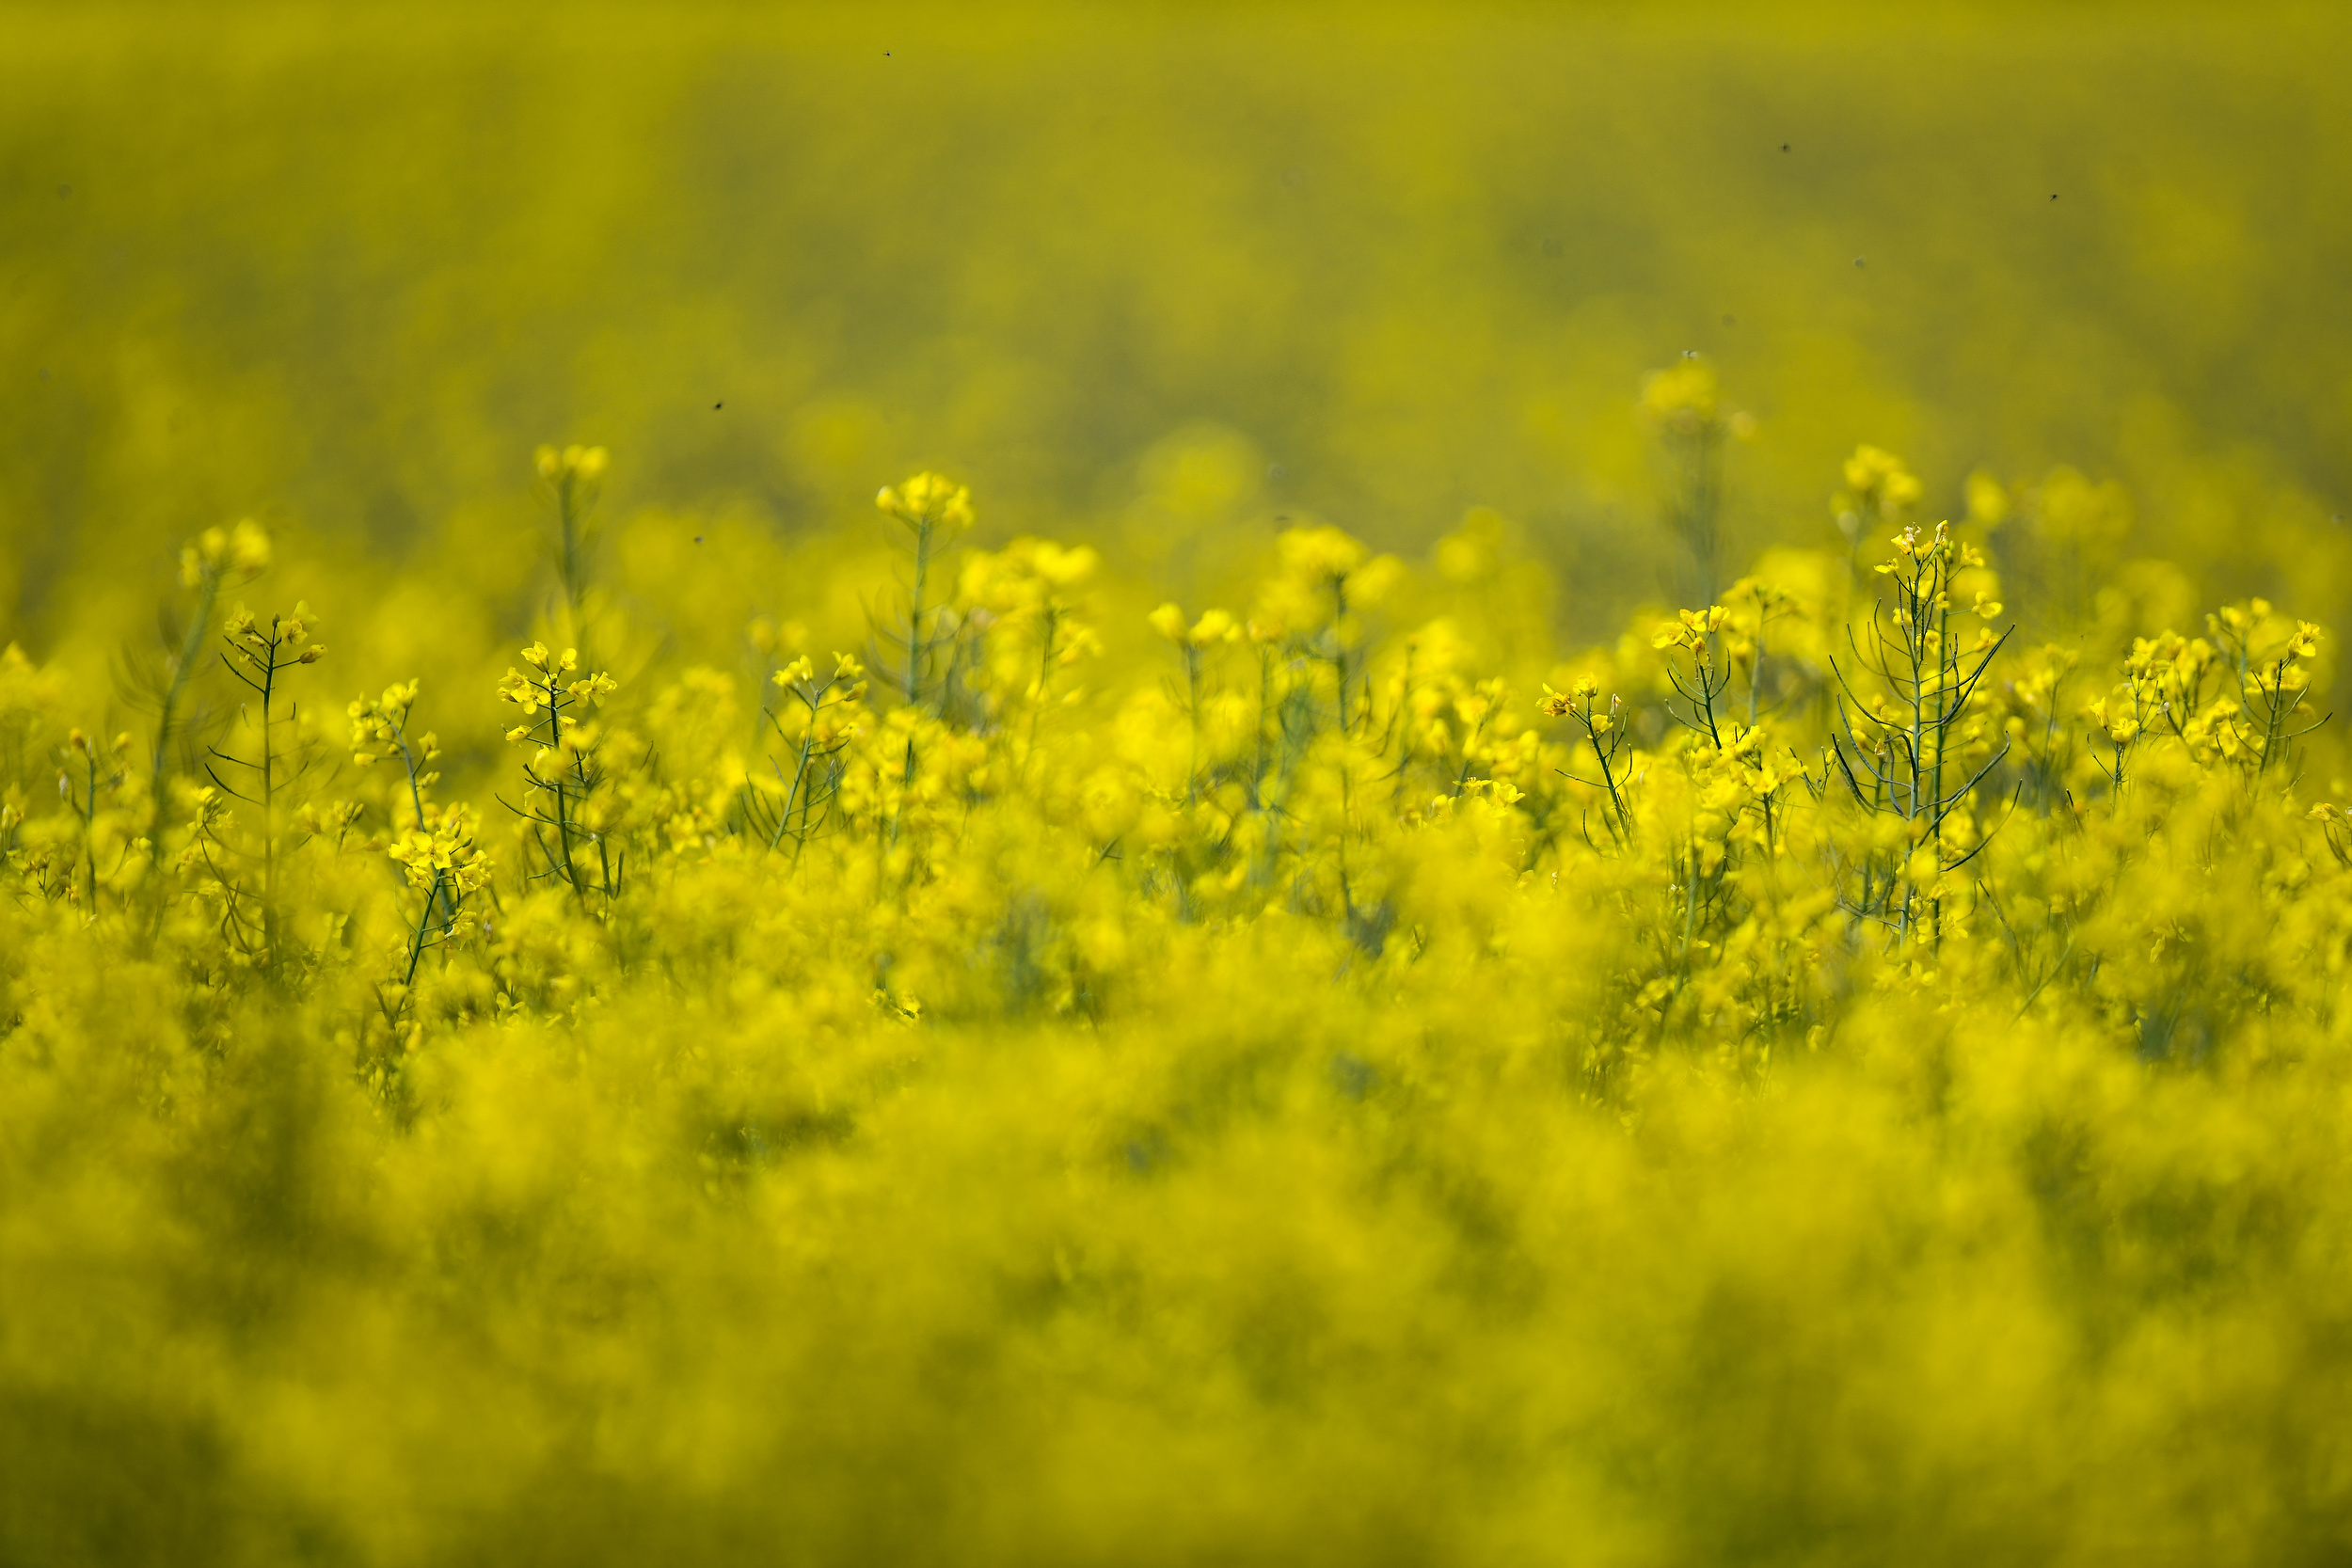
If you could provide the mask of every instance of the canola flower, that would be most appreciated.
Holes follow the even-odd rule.
[[[762,621],[755,718],[728,672],[646,660],[628,679],[535,638],[494,685],[509,727],[453,739],[444,691],[397,671],[324,739],[316,615],[212,609],[272,564],[251,524],[190,543],[182,581],[247,695],[186,747],[184,651],[151,734],[94,740],[62,673],[15,646],[0,656],[0,1258],[1,1555],[277,1561],[720,1560],[783,1548],[806,1560],[2326,1560],[2352,1529],[2341,1433],[2352,1203],[2344,1196],[2352,831],[2324,705],[2329,634],[2261,598],[2085,653],[2013,648],[2000,573],[2007,489],[1971,478],[1961,523],[1914,522],[1926,489],[1895,456],[1862,447],[1831,505],[1852,554],[1774,551],[1721,594],[1559,660],[1529,691],[1482,656],[1509,627],[1484,594],[1505,534],[1475,516],[1421,570],[1323,522],[1280,532],[1245,610],[1160,603],[1089,546],[1025,535],[982,549],[970,489],[926,472],[879,494],[904,571],[868,585],[870,645],[825,655]],[[548,626],[628,643],[583,546],[602,449],[540,451],[558,511]],[[1710,368],[1686,362],[1644,392],[1666,440],[1723,424]],[[497,810],[436,798],[452,768]]]

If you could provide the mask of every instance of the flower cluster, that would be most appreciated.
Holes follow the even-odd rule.
[[[554,1451],[618,1455],[679,1496],[756,1511],[782,1452],[819,1470],[942,1442],[985,1475],[985,1445],[1136,1454],[1314,1451],[1412,1407],[1484,1457],[1475,1510],[1512,1510],[1511,1558],[1556,1495],[1716,1507],[1728,1484],[1793,1495],[1740,1458],[1803,1431],[1828,1506],[1860,1518],[1887,1477],[1876,1456],[2028,1485],[2010,1444],[2042,1427],[2202,1506],[2235,1453],[2183,1446],[2220,1404],[2293,1453],[2329,1452],[2335,1410],[2296,1399],[2352,1367],[2317,1312],[2345,1292],[2342,1019],[2352,930],[2352,771],[2323,715],[2332,640],[2261,598],[2135,626],[2058,620],[2023,561],[2062,483],[1974,495],[1962,521],[1912,522],[1929,488],[1893,455],[1863,448],[1844,473],[1854,549],[1779,546],[1672,614],[1640,610],[1600,644],[1565,650],[1513,524],[1478,514],[1416,562],[1321,521],[1283,528],[1185,608],[1103,541],[975,544],[971,491],[931,473],[886,489],[857,537],[788,558],[744,626],[658,577],[689,545],[660,521],[617,538],[631,593],[605,594],[577,527],[606,459],[594,448],[541,455],[563,506],[529,645],[497,622],[342,657],[386,665],[328,732],[312,709],[314,614],[214,613],[212,592],[269,560],[257,535],[199,536],[184,605],[227,660],[165,666],[175,717],[105,739],[70,671],[0,653],[0,1189],[106,1221],[87,1243],[0,1196],[13,1235],[92,1263],[12,1269],[64,1302],[101,1277],[146,1368],[192,1368],[166,1414],[210,1409],[256,1474],[293,1474],[354,1532],[376,1516],[282,1436],[348,1400],[382,1413],[365,1475],[412,1477],[433,1506],[385,1558],[477,1556],[438,1447],[489,1397],[525,1414],[469,1437],[500,1495],[528,1497]],[[1722,418],[1707,368],[1681,366],[1647,389],[1659,427]],[[1667,518],[1699,578],[1713,471],[1682,470]],[[122,1402],[112,1345],[57,1375]],[[872,1536],[846,1558],[938,1555]],[[2014,599],[2045,641],[2016,646]]]

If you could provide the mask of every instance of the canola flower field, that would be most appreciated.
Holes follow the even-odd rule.
[[[565,417],[625,433],[535,446],[462,419],[473,372],[392,383],[394,447],[315,404],[327,445],[460,454],[354,523],[270,444],[299,423],[276,392],[223,378],[136,276],[81,272],[20,241],[24,300],[114,289],[110,358],[94,370],[41,309],[0,318],[104,433],[11,386],[0,662],[0,1562],[2326,1563],[2352,1554],[2352,808],[2336,639],[2352,562],[2300,440],[2201,445],[2192,391],[2085,469],[1973,428],[2019,462],[1923,460],[1881,435],[1971,397],[1961,378],[1806,391],[1836,349],[1758,362],[1677,343],[1610,381],[1570,363],[1589,508],[1508,510],[1451,492],[1443,418],[1384,455],[1327,430],[1312,463],[1462,502],[1414,522],[1303,484],[1228,424],[1089,434],[1041,457],[996,418],[820,399],[775,426],[789,484],[613,402]],[[1063,478],[1099,447],[1125,451],[1141,499],[1088,504]],[[89,103],[114,71],[72,27],[28,32]],[[129,208],[103,221],[156,247],[215,245]],[[251,72],[321,46],[247,21]],[[969,309],[1009,341],[1024,309],[975,284]],[[1038,384],[999,364],[977,383],[1035,414]],[[419,523],[450,471],[485,490]]]

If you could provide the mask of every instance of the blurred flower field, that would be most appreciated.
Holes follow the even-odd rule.
[[[2337,634],[2352,616],[2352,331],[2335,302],[2352,250],[2342,26],[2325,10],[1769,6],[1655,9],[786,9],[0,8],[0,1563],[2305,1563],[2352,1556],[2352,810]]]

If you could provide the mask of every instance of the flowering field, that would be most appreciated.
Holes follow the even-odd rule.
[[[1624,18],[1236,15],[514,13],[23,12],[0,70],[0,1563],[2326,1563],[2352,1556],[2352,783],[2335,698],[2352,553],[2329,497],[2350,483],[2352,331],[2306,288],[2352,261],[2336,35],[2323,16],[1867,19],[1826,7]]]

